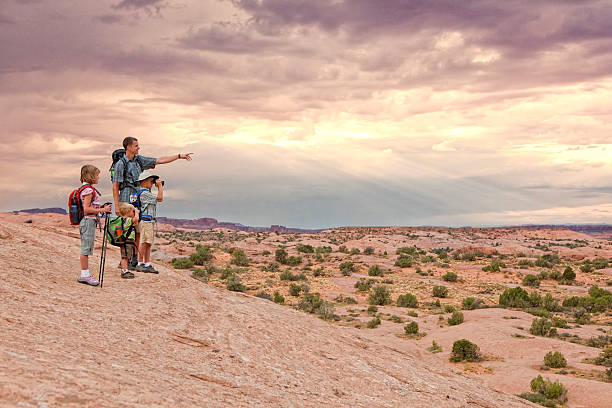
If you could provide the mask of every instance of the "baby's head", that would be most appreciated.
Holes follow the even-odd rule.
[[[131,217],[135,216],[135,207],[131,204],[125,202],[121,202],[119,206],[119,210],[122,217]]]

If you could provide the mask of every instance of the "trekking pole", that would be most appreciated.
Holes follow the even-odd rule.
[[[101,288],[103,285],[103,279],[105,266],[107,242],[106,233],[108,225],[108,214],[105,214],[105,218],[104,229],[102,237],[103,240],[102,245],[99,274],[98,279]]]

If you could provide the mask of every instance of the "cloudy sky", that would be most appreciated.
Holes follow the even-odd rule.
[[[612,1],[529,0],[481,1],[428,0],[0,0],[0,211],[36,207],[65,206],[69,192],[79,183],[79,167],[90,162],[102,170],[100,189],[110,199],[109,156],[125,136],[138,137],[143,155],[155,157],[189,151],[196,152],[192,162],[181,161],[157,167],[168,189],[158,214],[182,218],[208,217],[258,226],[277,224],[300,227],[355,225],[500,225],[530,223],[583,223],[612,222]]]

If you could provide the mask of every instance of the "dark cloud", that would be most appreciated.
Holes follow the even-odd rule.
[[[166,6],[167,4],[165,0],[123,0],[117,4],[112,7],[118,9],[150,9],[152,8],[158,10]]]
[[[0,14],[0,24],[14,24],[15,22],[9,18]]]
[[[115,24],[119,23],[123,21],[123,17],[119,15],[113,14],[105,14],[103,15],[97,16],[93,18],[94,21],[98,21],[103,23],[106,24]]]

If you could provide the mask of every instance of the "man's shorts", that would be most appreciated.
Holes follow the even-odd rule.
[[[96,219],[84,217],[79,224],[79,230],[81,238],[81,245],[80,254],[89,256],[93,254],[95,239]]]
[[[153,244],[155,235],[154,232],[154,222],[148,221],[143,221],[141,220],[138,225],[138,231],[140,235],[140,243]]]

